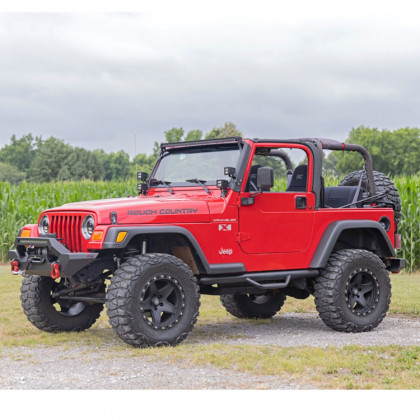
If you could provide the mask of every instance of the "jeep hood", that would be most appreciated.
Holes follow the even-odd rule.
[[[110,213],[115,212],[117,216],[117,220],[118,224],[172,223],[201,223],[210,221],[209,212],[209,208],[206,200],[200,199],[191,199],[191,197],[164,197],[160,198],[154,197],[137,196],[135,197],[121,198],[79,202],[66,204],[60,207],[48,210],[44,213],[73,213],[77,212],[90,213],[94,213],[97,218],[97,224],[111,224]]]

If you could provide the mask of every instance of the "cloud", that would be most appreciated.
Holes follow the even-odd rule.
[[[420,31],[409,10],[394,13],[386,6],[375,10],[368,7],[342,11],[311,8],[302,12],[298,7],[288,11],[261,12],[262,3],[259,10],[248,8],[244,10],[227,9],[223,14],[218,8],[200,9],[194,6],[185,14],[172,6],[162,12],[152,8],[141,13],[85,14],[4,14],[0,16],[0,53],[2,60],[0,71],[0,146],[7,143],[12,134],[54,135],[74,145],[111,151],[123,149],[132,154],[136,135],[138,151],[150,152],[154,141],[163,141],[163,132],[174,126],[207,131],[231,120],[248,136],[278,138],[317,136],[344,139],[351,128],[362,124],[382,128],[395,128],[418,125],[420,54],[418,50]]]

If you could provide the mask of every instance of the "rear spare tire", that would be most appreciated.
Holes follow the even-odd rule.
[[[391,179],[382,173],[375,171],[373,171],[375,185],[377,194],[385,193],[385,195],[375,200],[378,205],[382,207],[388,207],[393,208],[395,215],[395,219],[399,221],[401,209],[401,203],[398,191]],[[365,191],[368,191],[368,181],[365,171],[360,170],[352,172],[345,176],[339,183],[340,186],[357,186],[359,182],[361,176],[362,178],[361,188]]]

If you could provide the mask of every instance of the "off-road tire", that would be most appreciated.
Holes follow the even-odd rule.
[[[52,290],[58,283],[49,277],[33,276],[28,276],[23,278],[21,289],[21,302],[23,310],[29,321],[37,328],[44,331],[54,333],[59,332],[82,331],[91,327],[99,317],[104,305],[99,303],[91,304],[76,302],[62,301],[62,307],[57,306],[57,301],[51,297]],[[75,313],[70,316],[69,311]]]
[[[384,196],[374,201],[380,206],[393,208],[394,212],[394,218],[399,221],[401,209],[401,203],[398,191],[391,179],[382,173],[375,171],[373,171],[375,185],[376,187],[376,193],[379,194],[386,192]],[[365,171],[355,171],[346,175],[339,183],[340,186],[357,186],[362,175],[362,182],[361,187],[364,191],[368,191],[368,183]]]
[[[119,338],[131,345],[137,347],[142,347],[168,345],[177,345],[186,338],[193,328],[199,314],[200,296],[196,280],[190,268],[181,260],[171,255],[165,254],[152,253],[130,257],[116,271],[108,288],[106,305],[110,323]],[[166,310],[175,312],[165,312]]]
[[[316,279],[314,293],[316,307],[320,317],[327,326],[337,331],[348,332],[362,332],[369,331],[379,325],[386,315],[389,307],[391,295],[391,285],[389,276],[385,266],[378,256],[366,250],[354,249],[336,251],[331,255],[326,267],[320,272],[320,276]]]
[[[281,308],[286,300],[286,296],[283,292],[273,291],[263,295],[241,294],[228,294],[220,296],[221,303],[230,314],[238,318],[246,318],[244,319],[255,318],[264,319],[273,317]]]

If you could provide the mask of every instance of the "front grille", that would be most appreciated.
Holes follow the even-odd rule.
[[[82,252],[81,237],[81,232],[82,216],[78,215],[52,215],[50,223],[50,233],[56,233],[58,240],[72,252]]]

